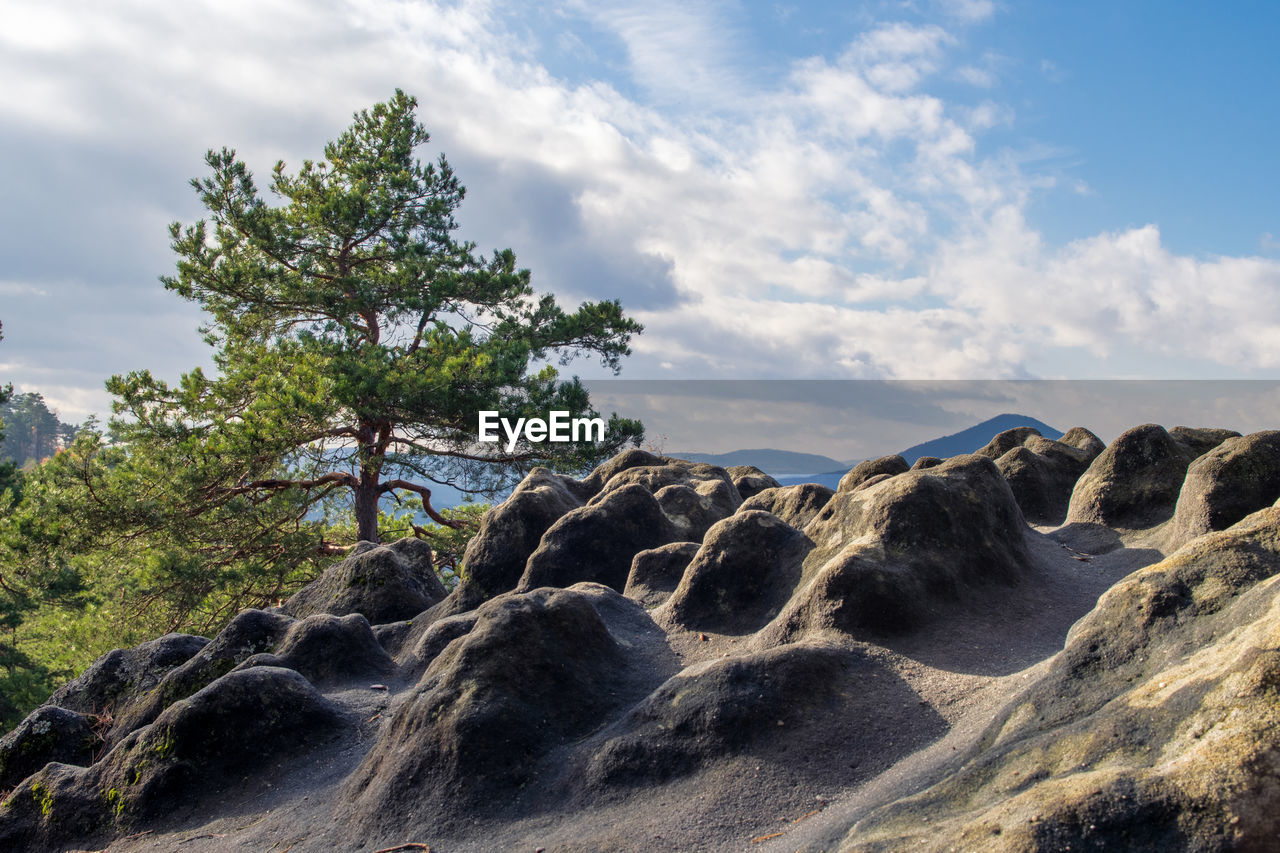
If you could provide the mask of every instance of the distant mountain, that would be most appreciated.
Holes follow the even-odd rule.
[[[975,452],[983,447],[996,435],[1006,430],[1024,426],[1035,427],[1045,438],[1058,439],[1064,434],[1057,429],[1029,416],[1014,414],[1002,414],[959,432],[921,443],[899,453],[910,465],[923,456],[934,456],[945,459],[953,456]],[[773,475],[784,486],[806,483],[818,483],[833,489],[837,488],[839,482],[853,465],[841,463],[842,467],[834,467],[820,473],[784,476]]]
[[[910,465],[923,456],[935,456],[944,459],[953,456],[975,452],[985,446],[993,437],[1001,432],[1018,427],[1028,426],[1037,429],[1044,438],[1055,439],[1062,437],[1063,432],[1030,416],[1005,413],[992,418],[959,432],[918,444],[899,453]]]
[[[814,472],[829,471],[843,465],[840,461],[822,455],[771,449],[747,449],[718,454],[691,452],[667,452],[663,455],[696,462],[705,463],[727,468],[736,465],[752,465],[776,478],[788,475],[806,475]]]

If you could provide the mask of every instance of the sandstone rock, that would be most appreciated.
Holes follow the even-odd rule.
[[[583,500],[571,490],[563,478],[544,468],[535,468],[517,487],[508,499],[487,512],[481,521],[479,530],[467,547],[464,559],[466,577],[454,597],[465,600],[467,610],[496,595],[513,589],[519,581],[529,557],[537,548],[544,533],[565,514],[583,505]]]
[[[1049,525],[1062,524],[1067,512],[1070,498],[1075,485],[1102,447],[1101,442],[1084,428],[1075,428],[1067,434],[1082,446],[1043,438],[1034,428],[1024,427],[1000,433],[980,453],[996,460],[997,467],[1006,479],[1025,518],[1031,523]]]
[[[0,790],[7,790],[51,762],[88,766],[101,742],[94,732],[92,721],[83,714],[46,704],[35,710],[14,729],[0,739]]]
[[[971,851],[1098,849],[1149,850],[1266,850],[1280,833],[1280,789],[1276,784],[1276,730],[1280,723],[1280,657],[1275,615],[1280,609],[1280,509],[1268,507],[1222,532],[1201,536],[1159,564],[1137,571],[1104,594],[1096,609],[1077,625],[1048,671],[998,717],[964,765],[924,791],[872,811],[843,841],[829,839],[830,846],[856,851],[903,849],[938,851],[960,847]]]
[[[99,658],[82,674],[53,693],[47,704],[86,714],[114,713],[118,707],[131,702],[136,696],[152,689],[172,669],[188,661],[210,642],[207,638],[183,634],[168,634],[157,639],[145,642],[131,649],[116,649]]]
[[[1198,454],[1158,425],[1148,424],[1126,431],[1096,457],[1077,483],[1070,499],[1067,523],[1093,523],[1122,528],[1148,527],[1166,520],[1171,516],[1188,466]]]
[[[731,466],[725,469],[729,475],[739,495],[744,501],[767,489],[780,487],[780,483],[771,476],[754,466],[745,465],[743,466]]]
[[[678,585],[687,567],[702,546],[696,542],[676,542],[643,551],[635,554],[623,594],[646,608],[654,607],[664,603]]]
[[[990,595],[992,590],[1018,581],[1031,561],[1025,547],[1026,526],[1007,483],[989,458],[979,455],[957,456],[934,468],[900,474],[872,489],[838,492],[803,532],[815,546],[803,563],[803,576],[794,593],[771,624],[758,633],[757,643],[765,646],[791,641],[808,632],[836,629],[858,638],[879,637],[914,628],[952,602]]]
[[[847,492],[853,490],[866,481],[878,475],[882,474],[891,476],[908,471],[910,467],[902,457],[897,454],[861,462],[844,475],[838,485],[837,492]]]
[[[122,707],[116,707],[114,726],[106,738],[112,746],[130,732],[153,721],[162,711],[178,700],[188,697],[227,673],[253,655],[274,650],[295,620],[281,614],[247,608],[239,614],[216,637],[187,662],[169,671],[152,690],[135,696]]]
[[[869,775],[945,732],[946,725],[933,709],[923,706],[890,668],[862,650],[806,643],[706,663],[686,670],[666,682],[603,734],[587,762],[586,783],[594,787],[638,786],[659,783],[746,751],[763,760],[783,760],[788,743],[839,742],[861,757],[862,773]],[[886,738],[882,724],[885,707],[909,707]],[[807,755],[820,763],[832,757],[830,750]],[[838,766],[840,775],[851,775],[848,766]]]
[[[988,444],[976,452],[992,459],[997,460],[1006,453],[1015,448],[1023,446],[1027,439],[1033,436],[1043,438],[1036,428],[1028,426],[1023,426],[1003,431],[992,438]]]
[[[581,482],[591,497],[596,494],[616,475],[631,468],[640,467],[659,467],[673,460],[636,448],[632,448],[623,451],[597,467]]]
[[[801,532],[770,513],[748,509],[722,521],[709,531],[706,540],[686,569],[679,584],[660,612],[673,623],[690,629],[742,633],[759,627],[770,619],[786,601],[799,579],[801,563],[812,545]]]
[[[1280,431],[1265,431],[1241,437],[1230,437],[1191,463],[1180,492],[1171,525],[1169,545],[1175,547],[1207,532],[1226,529],[1252,512],[1273,505],[1280,497]]]
[[[1170,436],[1188,449],[1194,459],[1218,446],[1229,438],[1239,437],[1240,433],[1233,430],[1218,428],[1194,428],[1182,426],[1175,426],[1169,432]]]
[[[817,483],[808,483],[792,486],[767,489],[744,501],[737,512],[749,510],[761,510],[771,513],[793,527],[802,528],[809,523],[830,500],[835,492],[829,488]]]
[[[713,497],[700,494],[691,487],[683,485],[670,485],[658,490],[654,496],[666,517],[673,525],[680,540],[700,543],[709,527],[725,517],[722,508],[716,506],[716,502]]]
[[[288,599],[284,606],[287,613],[300,618],[318,614],[341,616],[358,613],[376,625],[410,618],[444,599],[448,593],[433,570],[432,549],[426,541],[408,537],[388,545],[359,544],[350,556],[325,570],[320,577]]]
[[[292,624],[271,657],[274,661],[267,665],[285,667],[297,671],[314,685],[325,687],[357,679],[365,680],[389,674],[395,669],[395,663],[377,641],[367,620],[361,614],[351,614],[341,618],[325,614],[318,614]]]
[[[545,588],[498,597],[479,608],[475,625],[436,657],[359,768],[349,778],[343,796],[344,810],[363,838],[401,825],[409,812],[428,817],[438,829],[510,808],[522,798],[540,794],[535,784],[539,761],[553,748],[588,734],[612,710],[655,687],[624,650],[597,609],[602,596],[644,618],[638,607],[615,594]]]
[[[585,581],[601,583],[620,591],[624,588],[634,554],[677,540],[679,535],[651,493],[644,486],[633,483],[604,491],[587,506],[571,511],[555,523],[544,535],[537,549],[530,557],[517,589],[526,592],[541,586],[566,587]]]
[[[141,823],[151,823],[180,809],[189,809],[194,798],[208,796],[262,772],[266,760],[290,756],[305,746],[339,734],[347,720],[300,675],[290,670],[260,667],[224,675],[197,693],[170,706],[153,723],[131,733],[94,767],[82,768],[54,763],[27,779],[7,798],[0,826],[0,842],[15,850],[64,850],[68,839],[101,837]]]

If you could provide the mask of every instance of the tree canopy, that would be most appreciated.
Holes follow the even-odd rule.
[[[170,226],[178,270],[163,285],[207,311],[204,339],[213,347],[214,375],[197,368],[171,386],[146,370],[112,378],[107,387],[118,399],[111,429],[131,454],[138,488],[157,497],[133,506],[170,526],[212,516],[236,527],[222,533],[275,542],[286,528],[303,536],[305,519],[342,494],[352,497],[358,538],[376,541],[379,500],[414,494],[430,519],[450,524],[431,503],[434,483],[489,493],[536,463],[581,470],[641,437],[640,424],[613,416],[603,443],[481,445],[476,442],[477,412],[495,409],[514,419],[563,409],[575,417],[595,417],[586,390],[576,379],[564,382],[546,361],[594,354],[615,371],[640,325],[625,316],[618,301],[587,302],[569,313],[549,294],[537,294],[509,248],[482,257],[473,243],[458,240],[455,214],[466,192],[444,157],[424,165],[415,155],[430,137],[415,117],[416,100],[398,90],[389,101],[356,113],[351,127],[325,146],[323,160],[305,162],[291,175],[281,161],[271,173],[271,202],[262,197],[248,168],[230,148],[208,152],[209,176],[191,182],[209,216],[193,224]]]

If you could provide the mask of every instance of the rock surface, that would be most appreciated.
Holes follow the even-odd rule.
[[[340,616],[359,614],[375,624],[388,623],[412,617],[444,599],[448,593],[433,570],[432,549],[426,541],[408,537],[392,544],[377,546],[361,542],[348,558],[325,570],[322,576],[285,601],[284,611],[298,618],[321,614]]]
[[[728,470],[628,450],[579,481],[538,469],[485,518],[467,553],[464,584],[445,598],[423,574],[429,556],[420,543],[361,549],[285,609],[245,610],[212,640],[174,635],[105,656],[0,741],[0,850],[212,853],[228,849],[311,851],[394,849],[607,851],[1186,850],[1270,849],[1280,824],[1280,434],[1143,426],[1107,446],[1080,427],[1053,442],[1025,429],[1000,435],[980,453],[908,467],[897,456],[866,463],[835,492],[816,485],[777,487],[758,471]]]

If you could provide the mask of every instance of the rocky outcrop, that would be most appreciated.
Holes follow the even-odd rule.
[[[131,649],[116,649],[99,658],[81,675],[57,690],[50,698],[48,704],[85,714],[115,714],[115,710],[155,687],[168,672],[191,659],[209,643],[209,639],[183,634],[170,634],[145,642]]]
[[[1280,718],[1280,659],[1275,614],[1280,611],[1280,508],[1257,512],[1226,531],[1201,537],[1157,565],[1138,571],[1105,594],[1094,611],[1076,627],[1049,670],[1006,708],[962,767],[920,793],[885,806],[859,821],[838,845],[841,850],[1091,850],[1269,850],[1280,832],[1280,787],[1276,783]]]
[[[624,588],[634,555],[638,552],[679,540],[679,534],[648,489],[636,482],[603,491],[588,505],[570,512],[557,521],[544,535],[537,549],[529,558],[517,589],[524,592],[543,586],[565,587],[584,581],[601,583],[620,591]]]
[[[1266,849],[1280,831],[1280,632],[1280,431],[1233,438],[1224,431],[1146,427],[1128,432],[1109,449],[1083,428],[1053,442],[1029,431],[1001,435],[981,452],[907,470],[899,459],[868,466],[841,489],[769,486],[740,501],[758,476],[628,451],[579,481],[537,470],[483,521],[458,591],[413,615],[373,626],[360,610],[335,615],[337,570],[300,600],[316,611],[245,610],[211,641],[175,635],[105,656],[0,741],[0,849],[40,851],[284,849],[299,853],[428,845],[464,853],[494,850],[866,850]],[[1068,476],[1096,453],[1069,504],[1078,521],[1043,534],[1029,527],[1039,489],[1062,498]],[[350,561],[400,563],[385,573],[413,600],[406,559],[420,544],[361,549]]]
[[[1280,431],[1265,431],[1241,437],[1230,437],[1200,457],[1189,467],[1179,495],[1172,521],[1168,545],[1175,548],[1204,533],[1225,529],[1255,511],[1273,505],[1280,497]]]
[[[1101,441],[1089,431],[1076,427],[1063,437],[1071,441],[1056,441],[1044,438],[1035,428],[1021,427],[1001,433],[978,453],[995,460],[998,469],[1007,481],[1025,518],[1033,524],[1060,525],[1066,516],[1071,495],[1078,480],[1103,448]]]
[[[767,645],[790,641],[809,632],[834,629],[866,640],[909,630],[932,618],[947,605],[1017,581],[1030,561],[1025,545],[1026,525],[1006,482],[988,456],[960,456],[931,469],[901,473],[873,489],[840,490],[804,531],[814,548],[803,563],[803,579],[774,621],[760,633],[759,641]]]
[[[250,609],[241,612],[209,643],[185,663],[170,670],[153,689],[130,697],[116,706],[113,725],[105,737],[112,746],[126,735],[151,722],[163,711],[175,702],[190,696],[232,670],[253,655],[274,650],[295,620],[282,614]]]
[[[787,601],[800,577],[800,565],[813,544],[801,532],[770,513],[747,509],[715,526],[684,572],[682,579],[662,609],[663,618],[688,629],[738,633],[745,633],[760,627]]]
[[[515,588],[524,572],[527,559],[537,548],[544,533],[565,514],[582,506],[585,500],[575,491],[568,480],[544,468],[535,468],[517,487],[508,498],[485,514],[464,555],[465,579],[451,597],[456,606],[450,612],[460,612],[471,609],[492,597]],[[598,479],[604,466],[600,466],[592,476]]]
[[[316,686],[335,686],[357,679],[366,681],[389,675],[395,668],[395,663],[377,640],[367,620],[359,613],[340,618],[326,614],[318,614],[292,624],[274,652],[254,654],[236,667],[242,669],[258,666],[284,667],[296,671]]]
[[[1155,423],[1129,429],[1097,456],[1076,485],[1071,497],[1067,517],[1067,523],[1097,524],[1128,529],[1149,527],[1168,520],[1172,514],[1188,467],[1193,460],[1231,435],[1230,431],[1177,428],[1171,433]]]
[[[481,607],[473,626],[435,658],[360,767],[347,782],[342,800],[352,819],[367,831],[402,825],[406,814],[415,813],[443,825],[508,809],[537,793],[540,760],[557,747],[586,735],[624,701],[637,699],[651,689],[645,670],[618,637],[638,648],[634,624],[644,619],[637,606],[609,591],[576,588],[565,590],[542,589],[499,597]]]
[[[771,513],[793,527],[804,528],[826,505],[834,494],[830,488],[816,483],[807,483],[793,486],[767,489],[744,501],[738,511],[761,510]]]
[[[850,775],[849,764],[821,745],[836,742],[848,745],[860,756],[859,775],[869,775],[942,733],[946,726],[936,712],[921,703],[891,669],[862,649],[806,643],[714,661],[689,669],[668,680],[598,738],[585,764],[586,785],[603,788],[647,786],[689,774],[698,768],[748,751],[757,756],[770,756],[802,742],[812,744],[810,759],[839,765],[839,773]],[[908,706],[908,711],[895,730],[901,733],[897,738],[884,737],[883,716],[887,704]]]
[[[85,768],[53,763],[23,781],[7,799],[0,825],[0,845],[13,850],[65,849],[61,839],[97,837],[189,808],[194,797],[206,797],[261,774],[269,761],[295,754],[299,749],[338,735],[346,723],[341,713],[297,673],[286,669],[260,667],[224,675],[203,689],[166,709],[154,722],[130,734],[95,765]]]
[[[665,602],[678,585],[687,567],[702,546],[696,542],[675,542],[652,549],[641,551],[634,556],[623,593],[627,597],[636,601],[644,607],[655,607]]]
[[[94,730],[94,721],[85,715],[52,705],[45,705],[35,710],[13,730],[0,739],[0,790],[8,790],[50,762],[86,766],[92,762],[95,752],[103,743]]]
[[[432,549],[425,540],[407,538],[388,545],[375,545],[363,542],[344,560],[326,569],[320,577],[287,600],[283,610],[298,618],[321,614],[340,616],[360,614],[373,624],[382,624],[410,618],[443,600],[448,593],[433,569]]]
[[[731,478],[733,484],[741,497],[744,501],[767,489],[776,488],[781,485],[776,479],[754,466],[746,465],[742,466],[731,466],[725,469]]]
[[[857,489],[869,480],[879,476],[889,477],[907,471],[911,468],[902,457],[895,454],[861,462],[843,476],[838,485],[837,492],[848,492]]]

